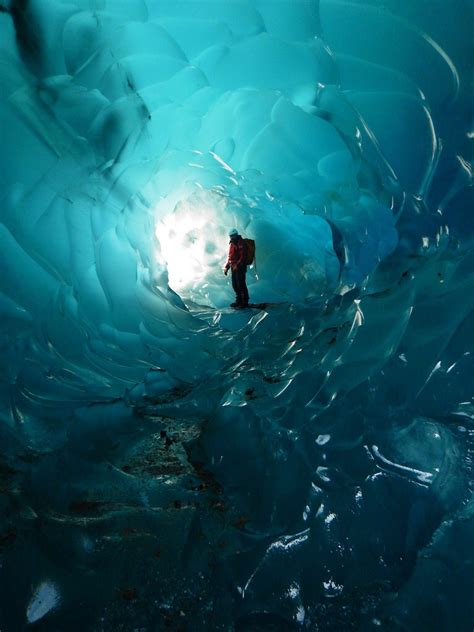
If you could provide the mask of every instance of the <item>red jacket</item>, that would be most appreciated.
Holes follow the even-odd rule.
[[[228,258],[226,266],[227,270],[230,266],[234,271],[237,267],[245,262],[245,243],[241,236],[235,241],[230,241]]]

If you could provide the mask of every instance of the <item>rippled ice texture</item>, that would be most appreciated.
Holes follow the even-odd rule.
[[[4,0],[0,7],[1,138],[0,293],[1,378],[0,385],[0,629],[5,630],[237,630],[243,632],[298,630],[471,631],[474,619],[473,384],[474,277],[473,273],[472,98],[469,87],[473,27],[470,0],[62,0]],[[230,311],[231,287],[222,273],[229,228],[234,227],[257,242],[257,265],[247,274],[252,301],[266,304],[260,309]]]

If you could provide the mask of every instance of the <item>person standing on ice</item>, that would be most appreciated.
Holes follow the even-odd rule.
[[[240,308],[248,307],[249,301],[249,295],[246,283],[247,261],[247,247],[245,241],[234,227],[229,233],[230,242],[229,243],[229,252],[227,262],[224,268],[224,273],[226,276],[230,267],[231,271],[232,284],[236,297],[235,302],[231,304],[231,307]]]

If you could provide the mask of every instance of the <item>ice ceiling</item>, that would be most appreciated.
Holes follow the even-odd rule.
[[[4,0],[0,5],[1,140],[0,275],[1,388],[0,395],[0,629],[5,630],[234,630],[242,632],[374,630],[471,632],[474,619],[474,515],[472,458],[474,447],[474,288],[472,156],[472,6],[468,0],[352,0]],[[232,311],[230,282],[223,275],[228,229],[234,227],[257,242],[257,268],[247,274],[252,301],[269,303],[265,309]]]

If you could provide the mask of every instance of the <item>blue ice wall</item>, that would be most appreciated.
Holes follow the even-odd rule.
[[[473,623],[473,372],[472,67],[472,7],[469,1],[321,0],[11,0],[0,5],[0,120],[2,155],[0,174],[0,516],[0,629],[50,629],[321,630],[471,631]],[[257,261],[247,274],[251,298],[259,309],[231,311],[232,290],[222,271],[230,227],[257,241]]]

